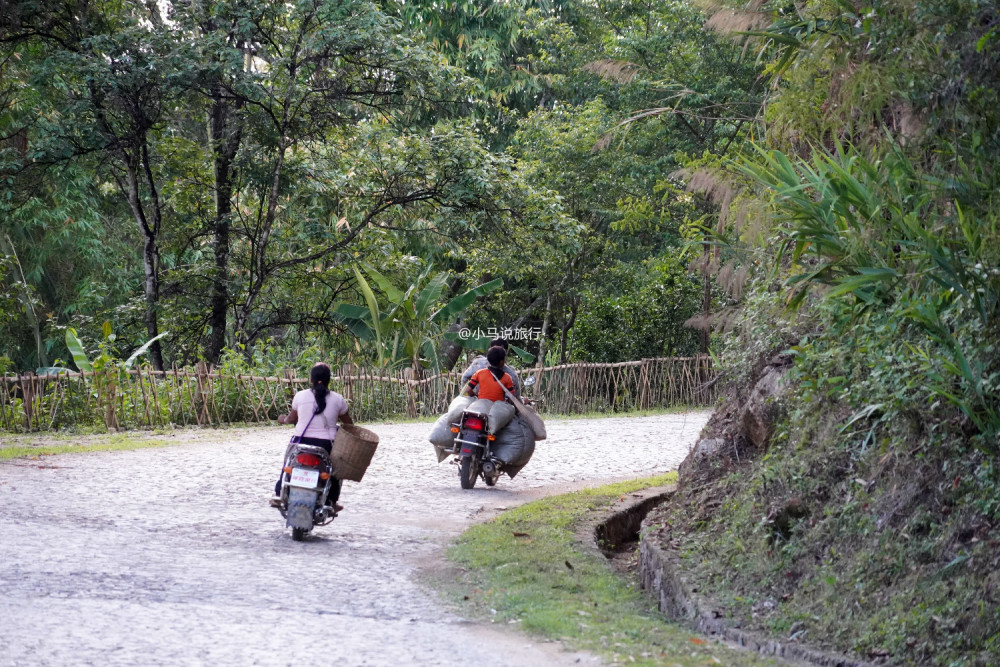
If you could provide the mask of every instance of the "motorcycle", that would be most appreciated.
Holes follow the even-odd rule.
[[[301,542],[314,526],[328,525],[337,515],[336,508],[327,504],[327,499],[333,485],[333,467],[329,455],[324,448],[300,443],[291,443],[287,449],[282,475],[280,498],[274,505],[286,520],[286,527],[292,527],[292,539]]]
[[[489,432],[489,415],[477,410],[466,409],[462,414],[460,421],[452,427],[451,431],[457,434],[454,442],[455,451],[458,455],[460,485],[462,489],[471,489],[475,487],[478,478],[481,477],[487,486],[494,486],[499,478],[504,472],[504,462],[493,455],[492,446],[497,437]],[[530,376],[524,383],[526,387],[534,384],[535,378]],[[513,476],[521,466],[509,473]],[[532,402],[525,399],[526,405]]]
[[[488,433],[488,415],[466,409],[463,413],[460,421],[452,430],[458,434],[454,442],[459,454],[459,473],[461,489],[473,489],[480,474],[488,486],[494,486],[502,471],[502,463],[490,456],[489,445],[496,437]]]

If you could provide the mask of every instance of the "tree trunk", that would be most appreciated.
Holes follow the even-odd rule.
[[[574,324],[576,319],[579,307],[578,302],[574,301],[571,306],[571,312],[570,317],[562,329],[561,334],[560,364],[565,364],[568,358],[567,341],[568,337],[568,333]]]
[[[237,315],[236,326],[237,335],[244,341],[249,322],[250,315],[258,297],[263,289],[268,276],[267,253],[269,238],[277,212],[281,176],[285,159],[286,147],[284,141],[280,141],[278,146],[275,164],[272,176],[272,182],[268,196],[268,204],[264,222],[259,237],[252,243],[253,249],[251,260],[251,280],[247,295]]]
[[[127,187],[126,195],[130,207],[142,233],[144,241],[143,252],[145,310],[144,317],[148,340],[159,336],[157,311],[159,295],[158,269],[159,261],[157,238],[159,227],[158,200],[154,197],[154,222],[150,224],[139,193],[139,160],[131,156],[126,161]],[[149,351],[155,371],[163,371],[162,349],[159,340],[150,345]],[[142,159],[148,179],[152,179],[148,164],[148,153],[143,151]]]
[[[546,351],[546,339],[551,315],[552,305],[552,297],[550,292],[546,298],[546,309],[541,330],[539,349],[539,355],[536,363],[536,367],[540,368],[544,367]]]
[[[211,364],[218,364],[226,341],[227,319],[229,300],[228,282],[233,184],[232,163],[241,142],[241,128],[237,120],[235,128],[231,122],[230,107],[222,98],[221,86],[217,84],[213,88],[213,104],[209,121],[209,137],[214,157],[215,203],[215,218],[213,226],[214,262],[210,299],[210,320],[211,332],[205,356]]]
[[[511,328],[514,329],[519,329],[531,314],[536,306],[541,303],[542,297],[540,296],[535,298],[516,320],[512,323]]]
[[[708,246],[706,243],[705,250],[705,258],[703,270],[704,278],[703,301],[702,303],[704,323],[700,330],[700,350],[701,354],[708,354],[709,350],[710,334],[711,294],[710,259]]]
[[[147,333],[147,340],[154,338],[159,335],[158,328],[158,316],[157,312],[159,295],[158,266],[158,250],[155,236],[148,235],[144,238],[143,261],[145,275],[144,290],[146,306],[145,311],[145,321]],[[162,349],[158,340],[151,345],[149,349],[155,370],[163,371]]]
[[[463,348],[458,344],[446,339],[443,339],[440,349],[439,357],[441,370],[446,372],[453,370],[461,355]],[[456,322],[447,328],[448,332],[456,333],[464,327],[464,320],[461,318]]]

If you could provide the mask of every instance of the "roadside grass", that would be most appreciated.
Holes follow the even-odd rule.
[[[38,444],[14,444],[0,443],[0,460],[6,460],[18,458],[36,458],[44,456],[92,451],[121,451],[168,446],[175,443],[166,440],[152,439],[127,435],[116,434],[92,443],[84,443],[80,442],[65,444],[46,443]]]
[[[559,641],[570,648],[592,652],[616,664],[696,666],[722,664],[756,665],[775,664],[752,653],[736,651],[668,621],[637,585],[616,574],[602,554],[581,544],[578,535],[596,513],[611,507],[632,491],[676,481],[676,472],[640,480],[634,480],[532,502],[507,512],[464,533],[448,551],[449,558],[461,567],[461,574],[443,582],[446,593],[463,614],[504,624],[516,625],[531,634]]]

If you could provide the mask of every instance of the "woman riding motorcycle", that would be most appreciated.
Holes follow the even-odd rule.
[[[282,424],[295,424],[295,431],[292,441],[304,444],[321,447],[330,453],[334,439],[339,428],[337,424],[338,419],[345,425],[352,425],[353,421],[349,414],[346,400],[339,393],[328,390],[331,377],[331,369],[326,363],[318,362],[311,370],[310,377],[312,388],[298,391],[292,401],[292,407],[288,415],[279,415],[278,422]],[[344,507],[338,503],[342,482],[334,476],[331,480],[331,488],[326,503],[333,506],[338,513]],[[280,475],[275,487],[275,494],[271,501],[272,505],[280,505],[282,479]]]

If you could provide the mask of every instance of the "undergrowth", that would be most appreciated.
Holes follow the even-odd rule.
[[[893,664],[1000,665],[1000,488],[989,443],[961,405],[938,399],[934,387],[920,381],[928,369],[911,351],[924,333],[905,326],[890,307],[848,336],[852,321],[836,303],[826,305],[821,329],[789,350],[796,358],[784,399],[785,415],[766,449],[754,459],[712,459],[692,467],[682,479],[676,502],[651,514],[653,536],[680,552],[685,568],[736,622],[774,635]]]

